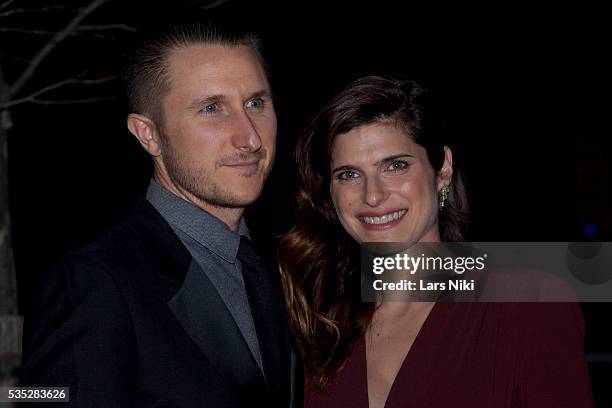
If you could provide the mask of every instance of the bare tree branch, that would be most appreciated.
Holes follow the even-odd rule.
[[[201,10],[205,11],[208,10],[215,8],[227,2],[229,0],[215,0],[206,5],[201,7]]]
[[[94,38],[95,38],[106,41],[116,41],[118,40],[117,37],[112,35],[94,32],[92,31],[93,32],[88,32],[87,34]],[[82,34],[80,35],[84,35],[86,34]]]
[[[187,4],[188,5],[184,8],[188,9],[193,7],[197,7],[201,10],[204,11],[212,9],[217,7],[227,2],[229,0],[216,0],[208,1],[198,0],[194,0]],[[207,3],[209,4],[204,4],[200,6],[203,3]]]
[[[60,43],[74,31],[78,27],[82,20],[102,5],[111,0],[93,0],[90,4],[85,7],[80,9],[70,22],[41,48],[32,59],[30,63],[19,77],[13,84],[10,89],[10,95],[13,96],[17,95],[32,76],[42,62],[56,47]]]
[[[9,5],[15,1],[16,0],[8,0],[6,1],[0,5],[0,10],[4,9],[9,6]]]
[[[4,60],[16,62],[21,63],[26,63],[30,60],[29,59],[21,57],[15,56],[9,56],[3,55],[5,56],[0,56],[0,59],[4,59]]]
[[[122,24],[111,24],[107,25],[85,25],[77,27],[77,31],[93,31],[116,30],[123,30],[132,32],[136,32],[137,29],[128,25]],[[51,36],[57,33],[54,31],[25,29],[14,27],[0,27],[0,32],[9,32],[36,35],[42,35]],[[92,36],[107,39],[112,39],[113,37],[97,33]],[[74,36],[79,35],[79,32],[72,32],[67,36]]]
[[[134,27],[130,26],[126,24],[107,24],[103,25],[80,25],[78,28],[79,31],[96,30],[96,31],[109,30],[123,30],[132,32],[136,32],[138,30]]]
[[[0,27],[0,32],[7,32],[22,33],[26,34],[43,35],[53,35],[57,33],[53,31],[38,30],[28,29],[24,29],[13,27]]]
[[[116,79],[116,75],[107,77],[95,79],[87,79],[69,78],[46,86],[24,97],[8,101],[0,104],[0,109],[4,109],[16,106],[17,105],[25,103],[52,104],[59,104],[62,102],[49,100],[39,99],[39,96],[67,85],[93,85],[100,84],[112,81]],[[110,98],[86,98],[88,99],[70,100],[65,103],[78,103],[85,100],[86,102],[100,100],[106,100]]]
[[[122,24],[110,24],[106,25],[84,25],[77,27],[77,31],[92,31],[115,30],[123,30],[132,32],[136,32],[137,29],[128,25]],[[54,31],[40,30],[29,29],[25,29],[14,27],[0,27],[0,32],[9,32],[29,34],[36,35],[54,35],[57,33]],[[79,33],[73,32],[68,35],[71,36],[76,35]]]
[[[93,103],[107,101],[111,101],[117,100],[117,97],[113,96],[107,97],[96,97],[80,99],[68,100],[49,100],[33,99],[29,102],[34,104],[51,105],[61,105],[74,104]]]
[[[30,13],[37,13],[50,11],[54,10],[71,11],[76,11],[76,9],[74,8],[57,5],[48,6],[36,9],[31,9],[21,8],[10,10],[0,13],[0,18],[7,17],[14,15]]]

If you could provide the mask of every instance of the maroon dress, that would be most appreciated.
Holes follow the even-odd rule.
[[[400,369],[388,395],[385,408],[412,407],[434,408],[443,407],[497,408],[550,407],[587,408],[593,406],[592,395],[583,349],[584,323],[579,306],[573,303],[439,303],[435,304],[414,342]],[[362,337],[357,343],[345,366],[336,378],[328,393],[317,392],[306,387],[305,407],[335,407],[368,408],[368,402],[365,342]]]

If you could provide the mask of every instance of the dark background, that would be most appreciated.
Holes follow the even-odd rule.
[[[230,1],[204,14],[208,17],[250,25],[262,33],[271,74],[279,125],[277,163],[263,197],[247,213],[253,233],[271,249],[275,238],[289,228],[293,223],[292,193],[296,183],[291,150],[306,122],[332,94],[349,81],[364,74],[403,73],[431,90],[445,105],[455,141],[455,162],[463,167],[468,178],[472,215],[470,239],[476,241],[611,241],[610,134],[610,63],[606,62],[612,38],[602,10],[583,4],[536,8],[532,5],[460,6],[437,5],[433,10],[409,3],[401,7],[392,2],[377,2],[362,6],[327,2],[291,2],[256,4]],[[93,237],[127,212],[138,196],[145,191],[150,174],[150,161],[126,127],[124,102],[122,98],[105,102],[68,105],[22,105],[12,110],[14,125],[9,137],[9,172],[15,255],[22,303],[27,301],[25,286],[66,250]],[[68,38],[41,67],[29,90],[87,70],[90,77],[116,74],[122,50],[133,34],[121,30],[100,36],[86,34]],[[176,1],[152,5],[145,1],[123,2],[114,0],[86,20],[92,23],[127,23],[142,30],[185,15],[197,16],[202,2]],[[589,355],[612,353],[612,337],[606,329],[610,326],[610,304],[583,304],[587,326],[586,349]],[[0,44],[8,80],[24,68],[19,58],[27,58],[45,38],[14,33],[0,33]],[[612,363],[589,364],[597,406],[609,406]],[[57,98],[122,95],[120,84],[116,81],[100,86],[67,88],[54,94]],[[60,11],[10,20],[11,26],[58,28],[65,24],[67,14]],[[78,6],[81,1],[61,2]],[[17,57],[8,64],[7,55]]]

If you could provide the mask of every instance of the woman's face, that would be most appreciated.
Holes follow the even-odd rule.
[[[335,138],[332,150],[331,173],[331,195],[338,216],[344,228],[357,242],[440,242],[438,223],[438,192],[444,185],[448,185],[452,174],[452,158],[450,149],[445,148],[445,162],[438,176],[430,164],[425,149],[413,141],[406,131],[392,123],[376,123],[356,128]]]

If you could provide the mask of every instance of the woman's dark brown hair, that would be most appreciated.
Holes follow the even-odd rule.
[[[414,82],[397,77],[368,76],[354,81],[332,99],[315,117],[297,145],[296,158],[300,180],[296,197],[297,211],[297,225],[279,242],[279,260],[287,305],[292,327],[302,352],[309,384],[323,391],[346,361],[356,340],[366,332],[376,305],[360,301],[358,263],[359,255],[357,243],[346,233],[339,221],[333,206],[330,193],[330,167],[332,146],[336,136],[346,133],[358,127],[380,122],[394,123],[404,129],[409,137],[426,149],[429,160],[436,172],[440,170],[444,160],[444,146],[449,146],[442,119],[431,105],[427,92]],[[463,181],[459,170],[455,164],[449,197],[444,209],[439,213],[440,236],[443,241],[462,241],[467,224],[468,206]]]

